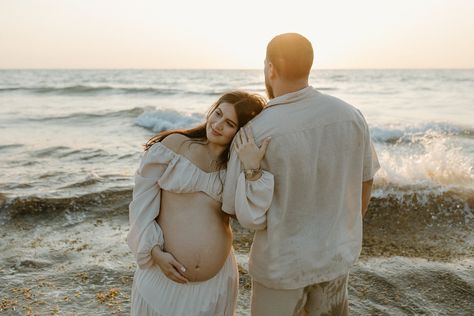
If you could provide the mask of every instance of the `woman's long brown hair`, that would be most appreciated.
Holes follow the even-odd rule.
[[[232,91],[224,94],[210,107],[206,116],[206,119],[212,114],[221,103],[227,103],[232,104],[237,115],[238,130],[259,113],[261,112],[266,105],[266,100],[261,96],[257,94],[253,94],[242,91]],[[146,151],[156,143],[161,141],[171,134],[178,133],[186,136],[192,140],[207,143],[206,126],[206,122],[205,122],[195,127],[188,129],[176,129],[163,131],[149,139],[144,146]],[[219,164],[224,165],[224,167],[229,159],[230,147],[230,142],[225,151],[219,156]]]

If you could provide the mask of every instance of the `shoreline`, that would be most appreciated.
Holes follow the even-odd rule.
[[[90,207],[86,212],[66,213],[47,216],[38,214],[24,214],[5,224],[0,235],[4,242],[0,247],[0,282],[3,286],[0,290],[0,313],[7,315],[116,315],[129,315],[131,285],[135,266],[132,256],[124,240],[128,231],[127,196],[115,195],[110,201],[97,207],[101,212]],[[405,315],[428,314],[463,315],[474,314],[474,308],[470,302],[474,301],[474,236],[474,222],[469,215],[462,212],[454,213],[452,221],[441,220],[441,213],[434,210],[427,212],[395,213],[380,205],[380,201],[374,198],[364,221],[364,244],[360,258],[351,271],[349,285],[350,309],[351,315]],[[233,222],[234,247],[239,264],[240,277],[237,316],[248,315],[250,304],[250,277],[247,272],[247,261],[253,233]]]

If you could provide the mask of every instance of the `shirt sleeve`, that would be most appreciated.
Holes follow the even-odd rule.
[[[166,167],[166,164],[157,162],[153,156],[151,147],[143,156],[140,166],[135,175],[135,185],[133,191],[133,199],[129,206],[129,210],[130,230],[127,239],[128,245],[135,257],[139,268],[147,268],[153,266],[153,261],[151,255],[152,248],[157,245],[163,248],[164,240],[162,231],[155,219],[159,216],[160,208],[161,190],[158,183],[159,179]]]
[[[260,178],[254,181],[247,181],[243,172],[240,173],[238,180],[236,191],[235,208],[238,221],[244,227],[258,230],[262,230],[266,228],[266,214],[271,204],[273,198],[274,184],[274,175],[264,170]]]
[[[371,140],[370,133],[367,125],[366,124],[365,139],[364,149],[363,176],[363,181],[368,181],[372,179],[377,171],[380,169],[380,165],[378,159],[375,149]]]
[[[260,230],[266,228],[266,214],[271,204],[273,198],[274,184],[274,176],[269,172],[264,170],[261,177],[255,181],[247,181],[241,169],[241,165],[232,143],[229,161],[227,164],[226,178],[224,183],[222,211],[232,215],[236,215],[238,220],[241,225],[248,228]]]

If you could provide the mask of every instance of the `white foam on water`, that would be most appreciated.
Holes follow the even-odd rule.
[[[187,114],[183,113],[173,110],[157,110],[155,111],[146,111],[136,118],[135,123],[136,125],[144,127],[150,129],[154,132],[159,132],[164,130],[182,128],[187,128],[195,126],[204,121],[204,117],[200,114]]]
[[[418,137],[410,145],[393,145],[377,146],[378,155],[381,168],[378,172],[375,179],[375,184],[382,187],[387,185],[408,186],[434,187],[474,189],[474,174],[472,158],[465,151],[462,147],[457,146],[445,135],[434,132],[430,132]]]
[[[423,122],[425,123],[411,124],[395,124],[379,126],[375,125],[370,128],[371,137],[374,142],[392,142],[396,141],[401,142],[410,142],[414,141],[418,138],[427,135],[448,135],[450,136],[457,135],[463,131],[463,128],[450,123],[440,122]]]

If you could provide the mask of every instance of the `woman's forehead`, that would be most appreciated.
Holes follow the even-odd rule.
[[[235,109],[233,104],[227,102],[223,102],[219,104],[217,108],[221,109],[223,111],[236,114],[235,113]]]
[[[234,105],[230,103],[226,102],[222,102],[217,108],[219,108],[225,116],[234,121],[237,121],[238,118],[237,115]]]

